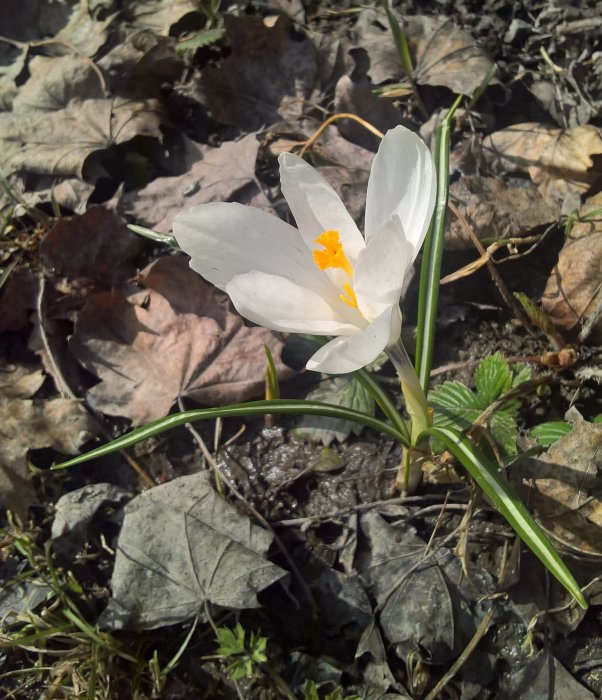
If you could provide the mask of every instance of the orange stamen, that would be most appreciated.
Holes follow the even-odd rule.
[[[344,283],[344,292],[346,293],[340,295],[340,298],[344,303],[353,308],[358,308],[357,299],[354,291],[350,283]]]
[[[315,242],[323,246],[325,250],[313,250],[313,259],[319,269],[323,270],[329,268],[341,269],[351,277],[353,274],[353,269],[344,251],[340,238],[339,232],[335,230],[326,230],[315,239]]]

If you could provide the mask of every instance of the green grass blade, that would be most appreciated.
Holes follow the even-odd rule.
[[[242,403],[223,407],[192,410],[173,414],[150,423],[89,452],[52,467],[53,470],[64,469],[132,446],[143,440],[184,424],[204,420],[228,417],[243,417],[269,414],[280,415],[314,415],[337,418],[356,422],[365,426],[392,436],[408,447],[408,443],[404,436],[393,426],[383,421],[355,410],[319,402],[310,402],[303,400],[273,400]]]
[[[449,147],[453,117],[463,97],[459,96],[451,107],[443,121],[437,129],[434,154],[437,171],[437,195],[434,216],[424,244],[420,278],[416,354],[416,369],[423,392],[427,395],[431,369],[435,331],[441,264],[443,250],[449,186]]]
[[[362,368],[354,373],[356,378],[365,387],[381,410],[390,421],[400,434],[404,436],[407,445],[410,443],[410,434],[407,426],[388,393],[384,389],[370,374],[366,369]]]
[[[424,432],[444,443],[447,449],[458,459],[523,541],[558,581],[570,592],[581,607],[585,610],[588,606],[579,586],[543,531],[522,502],[499,472],[496,466],[487,459],[470,440],[447,428],[431,428]]]
[[[155,231],[146,227],[134,224],[128,224],[127,227],[132,232],[158,243],[167,245],[173,249],[179,251],[181,250],[174,237],[170,235]]]

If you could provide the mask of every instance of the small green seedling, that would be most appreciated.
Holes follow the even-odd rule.
[[[219,644],[217,654],[230,662],[228,666],[228,674],[232,680],[238,680],[244,678],[251,678],[255,671],[256,664],[266,663],[267,659],[265,652],[267,644],[267,637],[262,637],[259,633],[251,632],[247,645],[246,633],[241,624],[237,623],[234,629],[223,627],[217,628],[217,640]]]

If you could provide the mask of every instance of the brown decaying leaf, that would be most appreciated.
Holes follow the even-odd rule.
[[[478,46],[473,36],[447,19],[423,15],[411,16],[396,16],[405,33],[413,61],[414,70],[413,77],[418,84],[443,86],[458,94],[471,95],[481,84],[494,65],[487,53]],[[358,39],[356,45],[365,51],[370,63],[368,74],[375,86],[389,81],[403,81],[406,77],[401,65],[387,19],[383,11],[371,9],[362,12],[355,27]]]
[[[507,185],[500,180],[492,178],[467,176],[460,179],[450,185],[450,196],[464,214],[479,236],[488,240],[499,240],[526,235],[534,229],[555,221],[559,214],[558,209],[546,203],[534,187],[520,187]],[[445,244],[447,250],[473,249],[473,245],[465,230],[456,217],[448,216]]]
[[[225,19],[226,34],[232,53],[218,67],[208,66],[204,68],[201,77],[201,87],[205,104],[215,119],[224,123],[237,125],[246,130],[254,130],[281,120],[298,116],[306,109],[305,101],[310,98],[317,76],[317,65],[313,49],[308,39],[294,40],[289,36],[289,21],[282,15],[273,26],[268,27],[258,18],[227,15]]]
[[[135,271],[130,260],[141,251],[142,243],[140,238],[128,230],[125,224],[117,215],[101,206],[91,206],[84,214],[68,218],[62,218],[47,235],[41,244],[41,258],[47,272],[51,274],[53,283],[60,287],[63,294],[68,288],[81,287],[107,289],[119,282],[125,281]]]
[[[544,312],[550,317],[557,327],[569,331],[586,322],[602,298],[602,231],[573,240],[569,238],[565,243],[559,255],[558,263],[551,272],[541,300]],[[590,334],[593,341],[602,338],[602,322],[600,318]]]
[[[234,194],[246,186],[255,181],[255,167],[259,146],[255,133],[251,133],[238,141],[226,142],[217,147],[199,146],[203,157],[191,166],[189,171],[178,177],[161,177],[154,180],[142,189],[125,195],[124,206],[126,213],[138,223],[149,226],[160,231],[168,232],[176,215],[185,208],[214,201],[230,201]]]
[[[560,207],[565,214],[579,208],[581,197],[602,174],[602,159],[593,157],[602,155],[602,136],[599,128],[591,125],[580,126],[565,130],[536,123],[521,123],[493,133],[484,140],[483,146],[485,154],[494,165],[508,171],[519,171],[528,173],[544,198],[551,205]]]
[[[0,497],[3,505],[17,513],[23,518],[27,516],[27,510],[34,498],[34,491],[30,481],[27,454],[30,449],[51,448],[63,453],[76,454],[81,446],[96,433],[94,422],[79,402],[69,399],[54,399],[46,401],[34,401],[29,398],[38,390],[44,380],[42,370],[29,370],[24,367],[5,366],[0,369],[0,421],[2,436],[0,447]]]
[[[138,29],[149,29],[160,34],[168,34],[171,26],[177,22],[185,15],[190,12],[198,11],[199,7],[198,3],[193,0],[124,0],[123,5],[123,13],[126,19]]]
[[[599,472],[602,468],[602,426],[582,420],[574,426],[571,432],[557,442],[534,464],[525,468],[523,479],[532,478],[529,498],[540,521],[557,541],[573,552],[602,558],[602,502],[599,496]]]
[[[84,367],[102,379],[88,394],[89,401],[98,409],[110,415],[127,416],[137,425],[165,416],[178,397],[187,397],[204,404],[215,405],[238,402],[262,395],[265,366],[264,344],[269,346],[282,379],[292,374],[279,360],[282,343],[271,331],[257,327],[246,327],[240,317],[231,310],[226,296],[212,288],[190,269],[184,256],[159,258],[141,273],[142,290],[125,295],[116,290],[91,297],[78,319],[70,345],[71,350]]]
[[[458,27],[448,19],[422,15],[404,18],[403,23],[409,46],[414,58],[414,79],[420,84],[443,86],[458,94],[472,95],[495,65],[485,51],[477,45],[476,41],[470,33]]]
[[[17,331],[24,327],[28,320],[29,313],[35,306],[38,287],[38,283],[32,271],[29,268],[13,272],[0,293],[0,333],[7,331]]]
[[[81,177],[85,160],[91,154],[142,135],[160,138],[159,121],[159,104],[153,100],[143,100],[133,101],[118,97],[109,99],[72,99],[65,108],[53,111],[35,110],[25,113],[0,113],[0,144],[2,148],[1,165],[6,173],[23,172],[69,177]]]

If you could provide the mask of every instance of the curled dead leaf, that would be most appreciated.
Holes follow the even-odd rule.
[[[560,207],[565,214],[579,208],[581,197],[602,174],[602,159],[595,157],[602,155],[602,135],[600,129],[589,124],[564,130],[536,123],[521,123],[493,133],[484,140],[483,149],[492,164],[507,171],[527,172],[546,201],[553,206]]]
[[[602,300],[602,231],[574,240],[568,239],[560,252],[557,265],[552,270],[541,300],[543,309],[558,328],[571,332],[578,326],[586,323],[593,316]],[[602,337],[602,319],[593,319],[593,328],[589,331],[594,341]]]

